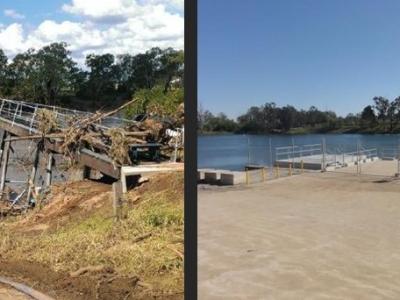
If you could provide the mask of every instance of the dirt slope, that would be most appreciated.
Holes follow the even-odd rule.
[[[38,289],[58,299],[135,299],[162,298],[183,299],[183,174],[179,172],[150,177],[148,181],[128,193],[124,203],[123,220],[118,223],[113,222],[112,213],[111,186],[91,181],[73,182],[55,185],[41,206],[23,217],[9,218],[0,223],[0,273],[33,285]]]

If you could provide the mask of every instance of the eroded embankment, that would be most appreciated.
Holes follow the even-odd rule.
[[[4,219],[0,226],[0,273],[27,283],[57,299],[136,299],[153,297],[174,298],[183,298],[183,173],[156,175],[127,194],[123,220],[118,223],[113,222],[112,213],[111,186],[105,184],[88,181],[65,183],[55,185],[41,208],[37,208],[26,216],[10,217]]]

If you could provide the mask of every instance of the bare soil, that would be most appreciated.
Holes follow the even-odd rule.
[[[143,292],[143,288],[138,285],[138,278],[122,278],[109,273],[91,274],[73,278],[68,273],[55,272],[49,267],[32,262],[20,260],[14,261],[7,261],[1,260],[0,263],[1,274],[14,278],[17,282],[22,282],[44,292],[44,293],[57,299],[102,299],[106,300],[117,299],[147,299]]]
[[[199,187],[198,226],[199,299],[400,299],[400,180],[373,176],[360,176],[338,173],[306,173],[300,175],[247,186],[235,187]]]

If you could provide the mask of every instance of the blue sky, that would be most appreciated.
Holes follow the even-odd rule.
[[[82,65],[86,55],[93,53],[101,54],[110,53],[115,55],[127,53],[134,54],[145,51],[153,47],[182,49],[184,44],[184,35],[183,0],[45,0],[37,1],[29,0],[0,0],[0,49],[4,50],[10,60],[17,54],[31,48],[37,49],[54,42],[67,42],[75,60]]]
[[[22,22],[29,26],[36,26],[46,19],[51,18],[58,21],[66,20],[72,18],[66,14],[62,10],[62,5],[67,1],[59,0],[43,0],[39,1],[15,0],[1,0],[0,5],[0,23],[4,25],[9,25],[17,20],[4,14],[4,10],[13,10],[20,14],[25,16]]]
[[[232,0],[226,1],[199,0],[198,35],[199,102],[203,108],[215,112],[223,112],[232,117],[237,117],[251,106],[273,101],[279,105],[292,105],[299,108],[309,108],[312,104],[319,108],[332,110],[341,115],[360,112],[365,105],[372,104],[372,97],[380,95],[392,99],[400,95],[400,1],[394,0],[375,1],[377,0],[337,0],[333,1],[315,0],[286,0],[280,1],[256,0],[248,1]]]

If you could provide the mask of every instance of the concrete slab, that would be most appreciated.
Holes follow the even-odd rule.
[[[183,165],[166,165],[158,164],[156,165],[150,165],[128,166],[122,166],[121,169],[121,174],[122,192],[126,194],[127,190],[126,177],[133,176],[148,174],[152,174],[156,173],[167,172],[182,171],[183,169]]]

